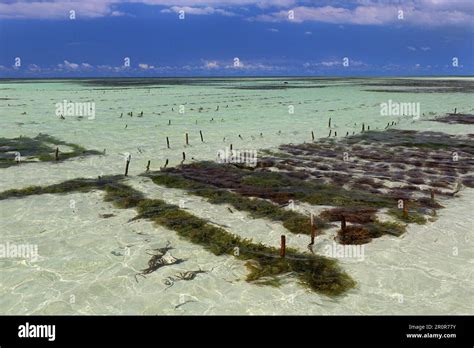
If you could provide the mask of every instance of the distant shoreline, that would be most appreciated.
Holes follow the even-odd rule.
[[[245,80],[249,79],[268,80],[279,80],[283,79],[302,80],[343,80],[374,79],[431,79],[454,78],[474,78],[474,75],[424,75],[420,76],[406,75],[398,75],[362,76],[309,76],[305,75],[297,76],[294,75],[290,76],[178,76],[140,77],[123,76],[111,77],[100,77],[96,76],[84,77],[0,77],[0,81],[9,81],[24,80],[28,81],[55,80],[128,80],[139,79],[162,80],[200,80],[204,79],[221,80]]]

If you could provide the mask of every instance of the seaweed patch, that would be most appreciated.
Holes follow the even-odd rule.
[[[99,155],[103,153],[93,150],[88,150],[79,145],[71,143],[65,142],[49,135],[40,133],[36,137],[32,138],[22,136],[17,138],[10,139],[4,138],[0,138],[0,168],[4,168],[22,163],[62,161],[72,158],[82,156]],[[65,152],[59,151],[59,146],[66,146],[72,150]]]

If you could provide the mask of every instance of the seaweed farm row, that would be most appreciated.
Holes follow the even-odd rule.
[[[217,256],[224,255],[244,261],[248,269],[246,280],[257,285],[280,286],[283,278],[293,278],[308,289],[328,296],[337,296],[345,293],[356,286],[356,282],[339,266],[337,261],[314,252],[311,237],[316,238],[337,225],[336,241],[340,244],[365,244],[384,235],[401,236],[410,224],[423,224],[436,219],[437,212],[449,198],[456,196],[463,187],[474,187],[474,140],[469,136],[455,136],[440,132],[388,129],[384,131],[366,131],[360,134],[337,139],[329,138],[307,143],[282,145],[275,151],[262,151],[255,168],[236,163],[218,163],[207,161],[185,161],[181,165],[141,174],[157,185],[182,190],[190,195],[200,196],[213,205],[227,204],[231,215],[233,209],[245,212],[254,218],[270,220],[281,224],[289,234],[308,235],[308,251],[286,248],[282,256],[281,250],[242,237],[161,199],[146,198],[146,194],[131,187],[126,176],[103,176],[92,179],[75,179],[47,186],[33,186],[0,192],[0,200],[15,199],[34,195],[100,191],[105,192],[104,200],[122,209],[136,209],[137,215],[131,221],[145,219],[175,232],[182,238]],[[70,157],[102,154],[43,135],[34,138],[1,139],[2,152],[9,155],[2,159],[3,166],[16,165],[10,154],[16,151],[47,161],[59,160],[58,155],[54,156],[54,147],[59,144],[73,148]],[[141,274],[147,276],[167,264],[155,254]],[[297,208],[302,205],[311,207],[309,213]]]
[[[41,161],[44,162],[50,162],[54,161],[59,162],[76,157],[103,154],[94,150],[87,150],[79,145],[63,141],[49,135],[41,133],[32,138],[23,136],[11,139],[4,138],[0,138],[0,168],[4,168],[21,163],[28,163]],[[61,152],[58,150],[61,146]],[[68,150],[63,152],[64,148]]]
[[[310,233],[308,218],[277,208],[294,200],[318,206],[331,206],[335,208],[324,210],[319,216],[317,229],[321,231],[331,222],[344,220],[352,224],[339,231],[339,241],[348,244],[365,243],[386,233],[400,235],[405,229],[406,222],[422,224],[436,215],[436,209],[442,208],[437,198],[446,198],[454,195],[462,185],[469,187],[474,186],[473,167],[474,142],[468,138],[461,139],[443,133],[396,130],[392,129],[384,132],[366,132],[337,141],[329,139],[314,143],[280,146],[279,151],[268,151],[259,161],[256,169],[233,165],[219,165],[212,162],[201,162],[166,169],[150,175],[155,183],[169,187],[185,189],[190,193],[206,197],[214,204],[227,203],[238,209],[248,211],[255,216],[281,221],[288,230],[294,233]],[[377,218],[377,214],[394,218],[382,221]]]

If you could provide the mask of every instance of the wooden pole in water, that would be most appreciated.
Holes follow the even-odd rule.
[[[183,163],[185,161],[186,157],[185,152],[182,152],[183,159]]]
[[[329,118],[328,127],[329,128],[331,128],[331,118]]]
[[[346,228],[346,219],[344,215],[341,215],[341,230],[343,230],[343,232]]]
[[[404,200],[403,203],[403,216],[404,218],[408,218],[408,206],[407,201]]]
[[[55,160],[58,161],[59,159],[59,148],[57,147],[55,151]]]
[[[231,143],[230,145],[230,149],[232,152],[233,148],[233,145]]]
[[[363,123],[362,126],[362,132],[366,131],[365,130],[365,123]]]
[[[166,168],[169,162],[169,159],[166,159],[166,161],[164,167],[165,168]]]
[[[186,145],[189,145],[189,142],[188,133],[185,133],[185,139]]]
[[[166,137],[167,146],[168,150],[170,148],[169,139],[170,138]]]
[[[168,125],[171,125],[171,121],[170,119]]]
[[[125,175],[125,176],[129,176],[128,175],[129,166],[131,158],[131,155],[128,155],[126,162]]]
[[[454,114],[458,113],[457,112],[457,108],[454,109]]]
[[[148,162],[146,169],[146,172],[149,172],[150,166],[151,161],[149,159]]]
[[[314,132],[314,131],[311,131],[312,139],[313,143],[315,139]]]
[[[285,235],[281,235],[281,242],[280,253],[280,257],[284,258],[286,253],[286,237]]]
[[[314,223],[314,215],[315,214],[311,213],[311,219],[310,217],[311,223],[311,241],[310,245],[313,245],[314,243],[315,238],[316,234],[316,227]]]
[[[204,142],[203,137],[202,130],[200,130],[200,133],[201,141]]]

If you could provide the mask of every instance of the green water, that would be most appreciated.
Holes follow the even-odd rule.
[[[336,301],[308,292],[292,281],[280,288],[260,287],[244,282],[246,270],[242,263],[224,256],[217,257],[176,237],[174,232],[152,226],[148,221],[127,222],[136,214],[133,210],[118,210],[103,202],[101,192],[61,196],[47,195],[0,202],[0,228],[4,242],[38,244],[39,261],[0,259],[0,314],[51,313],[84,314],[307,314],[472,313],[473,275],[465,266],[473,263],[473,221],[459,217],[472,211],[473,190],[466,190],[461,198],[451,201],[435,224],[411,227],[404,238],[384,237],[367,245],[364,262],[341,260],[341,264],[359,284],[358,288]],[[449,112],[473,112],[472,79],[453,79],[443,87],[433,79],[417,80],[422,86],[405,86],[408,80],[378,79],[265,79],[107,80],[1,81],[0,86],[0,137],[34,136],[42,132],[89,149],[106,150],[104,155],[52,163],[25,164],[1,170],[0,191],[32,185],[55,183],[74,178],[123,173],[125,165],[124,154],[131,154],[129,183],[150,196],[178,204],[181,200],[192,213],[228,227],[231,232],[275,246],[284,229],[278,224],[262,220],[253,220],[243,213],[228,214],[225,207],[214,206],[179,191],[159,187],[136,175],[143,172],[149,159],[152,169],[158,169],[169,158],[170,166],[180,163],[184,150],[187,160],[216,159],[216,153],[232,144],[235,149],[274,148],[283,143],[299,143],[311,141],[311,131],[317,138],[329,136],[328,121],[331,117],[332,136],[340,137],[360,131],[363,123],[371,129],[384,129],[388,122],[396,121],[399,128],[445,131],[454,134],[473,133],[472,127],[429,122],[429,118]],[[168,240],[175,246],[173,256],[188,259],[184,264],[168,267],[137,283],[132,275],[145,267],[149,258],[145,250],[165,245]],[[56,114],[56,104],[64,102],[95,102],[95,118],[68,116],[62,120]],[[409,116],[381,116],[380,104],[390,101],[420,103],[421,114],[419,120]],[[163,280],[177,272],[200,267],[210,271],[189,282],[179,282],[167,290]],[[307,242],[304,237],[292,236],[287,245],[305,250]],[[320,238],[320,246],[333,242],[329,234]],[[104,220],[99,214],[112,213],[116,216]],[[185,133],[189,133],[189,145],[185,146]],[[184,105],[185,113],[179,113],[179,105]],[[170,139],[171,149],[166,147],[166,137]],[[203,133],[205,143],[201,142],[199,131]],[[458,248],[458,255],[453,256],[453,248]]]

